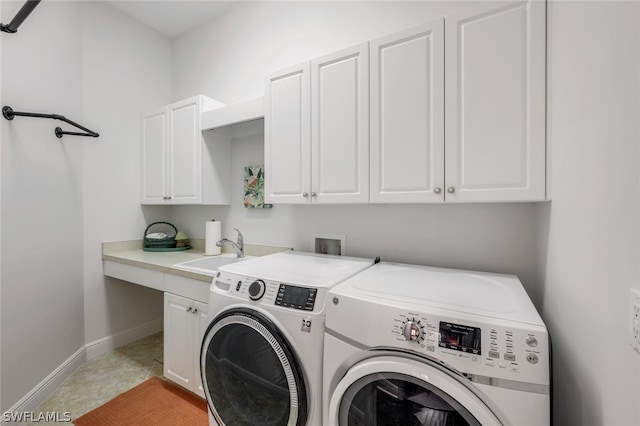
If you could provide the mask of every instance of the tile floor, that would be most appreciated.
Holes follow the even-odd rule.
[[[137,385],[152,376],[163,376],[162,356],[163,352],[163,333],[160,332],[119,348],[112,352],[95,358],[87,362],[80,367],[56,389],[44,403],[35,412],[43,412],[70,412],[72,420],[77,418],[108,401],[119,394]],[[27,424],[32,426],[55,425],[70,425],[70,423],[50,423],[39,422]]]

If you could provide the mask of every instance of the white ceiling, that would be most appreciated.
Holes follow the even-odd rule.
[[[233,1],[203,0],[196,1],[188,0],[109,0],[110,4],[170,38],[174,37],[220,14],[230,7]]]

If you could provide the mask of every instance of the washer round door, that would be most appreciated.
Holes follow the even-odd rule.
[[[457,377],[427,360],[424,362],[398,356],[380,356],[362,361],[351,368],[338,384],[330,399],[328,424],[343,426],[358,426],[362,425],[391,426],[401,425],[458,426],[502,425],[495,415],[472,390]]]
[[[273,323],[265,316],[253,310],[247,309],[235,309],[224,313],[216,317],[209,326],[203,341],[200,361],[202,380],[208,405],[218,425],[241,426],[253,426],[257,425],[270,426],[301,426],[305,424],[307,416],[306,388],[300,366],[288,342]]]

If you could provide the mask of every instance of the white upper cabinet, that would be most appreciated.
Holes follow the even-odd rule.
[[[214,132],[207,132],[206,138],[201,131],[200,118],[202,112],[223,105],[218,102],[204,96],[197,96],[174,103],[160,110],[155,111],[145,116],[143,120],[143,185],[142,204],[229,204],[229,189],[230,181],[229,170],[230,148],[229,141]]]
[[[371,202],[385,203],[404,202],[439,202],[443,200],[442,190],[444,183],[444,20],[440,19],[421,26],[372,41],[371,45]]]
[[[200,202],[202,188],[201,175],[202,171],[200,158],[202,141],[200,133],[200,99],[196,97],[170,105],[168,109],[168,121],[169,173],[169,191],[168,195],[174,204]]]
[[[305,63],[267,76],[265,91],[265,203],[288,203],[293,204],[308,203],[310,188],[310,86],[310,63]]]
[[[523,1],[519,2],[487,2],[446,17],[446,174],[446,202],[507,201],[539,201],[545,199],[545,167],[546,157],[545,132],[545,1]]]
[[[311,68],[311,199],[313,203],[365,203],[369,201],[369,57],[368,44],[366,43],[311,61]]]
[[[364,44],[267,76],[265,106],[266,203],[363,203],[521,202],[546,200],[546,176],[545,100],[546,92],[546,6],[543,0],[481,3],[423,25],[381,38]]]
[[[167,170],[166,127],[167,115],[166,108],[161,109],[147,114],[143,119],[143,187],[142,204],[160,204],[166,201],[167,187],[167,178],[168,174]]]
[[[369,159],[368,44],[365,43],[267,76],[265,94],[265,202],[272,203],[306,204],[311,203],[367,203],[369,198]]]

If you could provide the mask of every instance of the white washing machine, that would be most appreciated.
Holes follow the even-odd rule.
[[[541,426],[550,424],[550,348],[547,329],[517,277],[512,276],[399,264],[379,263],[331,289],[328,294],[324,359],[323,393],[325,424],[331,426],[378,425],[488,425]]]
[[[202,343],[200,365],[211,425],[244,426],[322,425],[322,363],[326,300],[326,295],[329,288],[371,266],[374,260],[291,252],[284,252],[239,262],[221,267],[211,287],[209,306],[209,326]]]

